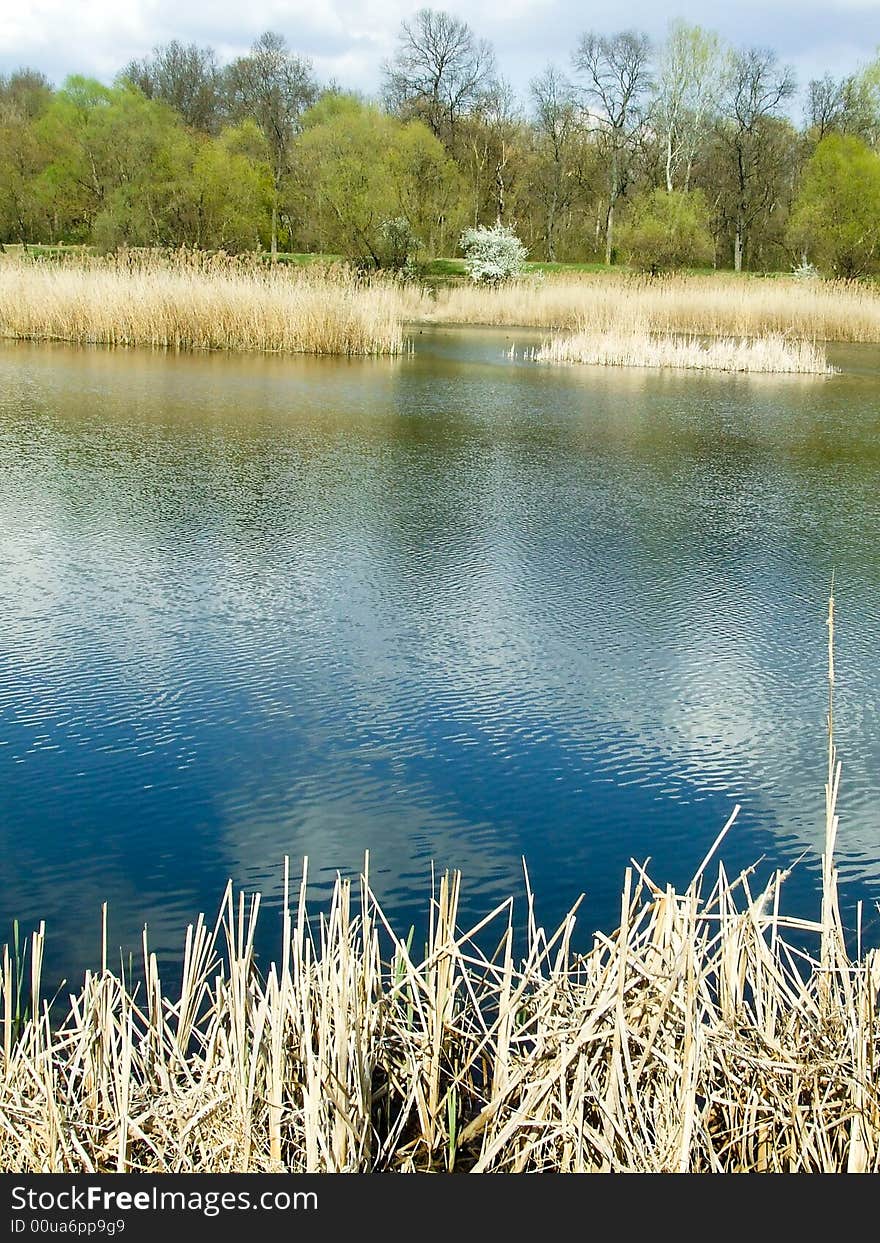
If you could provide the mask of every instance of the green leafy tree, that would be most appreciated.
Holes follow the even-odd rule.
[[[40,179],[40,192],[58,224],[60,234],[70,240],[91,240],[106,250],[123,245],[162,245],[175,243],[174,203],[182,178],[188,175],[193,140],[169,105],[149,100],[128,82],[111,89],[87,78],[71,77],[58,92],[40,122],[41,134],[52,156]]]
[[[791,245],[813,260],[824,271],[847,279],[876,271],[880,263],[880,157],[861,140],[853,136],[829,133],[819,144],[807,165],[789,225],[788,235]]]
[[[13,240],[23,243],[42,240],[46,237],[48,230],[44,204],[38,191],[38,180],[48,161],[48,151],[35,123],[25,110],[11,104],[0,106],[0,243]]]
[[[709,209],[704,195],[700,190],[668,192],[660,188],[634,197],[625,220],[619,229],[619,248],[627,262],[640,269],[655,273],[664,270],[705,265],[713,259],[713,242],[709,224]]]
[[[404,123],[349,95],[327,94],[303,117],[303,133],[296,147],[299,164],[298,211],[306,238],[318,249],[342,254],[379,268],[396,247],[389,248],[386,223],[405,219],[423,247],[436,242],[458,210],[459,186],[457,170],[441,144],[421,122]]]
[[[187,194],[186,215],[187,223],[186,234],[180,238],[196,246],[235,253],[259,249],[271,240],[271,213],[274,195],[271,161],[264,137],[253,121],[241,125],[223,130],[217,138],[199,143],[189,176],[184,184]]]

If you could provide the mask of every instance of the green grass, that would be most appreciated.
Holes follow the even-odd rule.
[[[524,268],[526,274],[540,273],[558,275],[585,273],[613,275],[633,271],[628,265],[617,263],[608,268],[600,259],[576,262],[536,261],[525,263]],[[464,259],[457,257],[439,256],[423,262],[420,268],[420,277],[431,287],[460,283],[467,277]],[[57,259],[79,254],[95,255],[99,253],[97,247],[77,243],[37,244],[5,243],[5,253],[21,256],[25,251],[29,256],[40,259]],[[278,251],[277,263],[293,267],[305,267],[317,264],[343,263],[351,260],[342,254],[322,252],[290,252]],[[682,270],[681,275],[713,275],[727,277],[735,280],[762,279],[789,276],[790,272],[754,271],[735,273],[727,269],[714,269],[710,267],[696,267]],[[270,258],[269,251],[259,252],[267,262]]]
[[[526,272],[563,273],[586,272],[593,273],[597,272],[631,270],[624,265],[615,265],[609,270],[603,262],[597,261],[571,262],[545,261],[537,261],[524,264]]]
[[[291,266],[309,266],[315,264],[325,264],[345,262],[345,256],[338,254],[334,254],[319,252],[309,253],[287,252],[277,252],[277,262]],[[264,257],[267,261],[271,259],[270,252],[264,252]]]

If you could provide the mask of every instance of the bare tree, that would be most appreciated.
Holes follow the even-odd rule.
[[[818,142],[828,133],[838,128],[842,119],[845,108],[846,79],[840,82],[827,73],[820,79],[813,79],[808,83],[805,119],[807,128],[812,131]]]
[[[618,199],[625,193],[629,179],[631,159],[646,117],[644,102],[652,84],[650,66],[651,43],[646,35],[632,31],[625,31],[609,37],[601,36],[591,32],[583,35],[573,59],[576,70],[583,75],[586,84],[583,91],[589,116],[596,128],[608,162],[608,189],[605,228],[605,262],[610,265],[613,255],[613,233],[615,209]]]
[[[278,210],[283,180],[289,171],[292,143],[299,130],[301,113],[317,98],[317,87],[310,62],[291,53],[284,36],[268,30],[253,43],[250,54],[234,61],[226,69],[224,79],[229,109],[234,119],[253,119],[264,134],[271,156],[274,190],[272,206],[271,252],[274,259],[278,249]]]
[[[722,100],[722,117],[721,136],[734,161],[736,196],[734,215],[734,270],[741,272],[750,227],[759,209],[763,209],[762,197],[753,192],[760,187],[763,147],[772,128],[765,124],[779,114],[780,105],[794,94],[796,84],[792,67],[778,65],[775,52],[769,49],[751,48],[733,52],[728,56]]]
[[[544,72],[530,82],[530,92],[533,108],[534,124],[541,148],[545,154],[548,172],[547,183],[541,187],[544,204],[546,249],[548,260],[556,260],[556,233],[559,214],[569,208],[574,184],[574,156],[581,130],[578,113],[576,94],[573,84],[552,65],[548,65]]]
[[[808,85],[805,115],[806,127],[817,143],[828,133],[833,131],[858,137],[869,143],[876,142],[880,128],[880,121],[872,95],[870,81],[866,70],[837,80],[827,73],[820,79],[811,80]]]
[[[469,165],[472,173],[474,225],[478,223],[484,203],[484,195],[494,212],[496,223],[504,223],[507,209],[507,198],[519,164],[522,118],[511,85],[503,79],[499,79],[477,108],[462,120],[460,147],[467,149],[467,156],[462,149],[459,159],[465,166]]]
[[[26,120],[32,120],[42,113],[52,98],[52,85],[46,76],[38,70],[23,67],[13,71],[8,77],[0,75],[0,113],[4,112],[18,116]]]
[[[415,116],[424,120],[436,136],[452,147],[458,124],[463,116],[483,103],[496,86],[496,67],[494,53],[489,42],[476,37],[468,24],[442,11],[424,8],[417,12],[412,22],[402,22],[394,57],[383,65],[384,92],[387,105],[404,116]]]
[[[688,191],[694,160],[709,131],[717,105],[722,64],[718,36],[697,26],[692,27],[679,20],[672,24],[659,58],[655,107],[655,122],[663,140],[666,186],[668,193],[674,189],[677,175],[682,172],[682,189]]]
[[[215,51],[209,47],[200,47],[193,43],[185,45],[176,40],[154,48],[152,56],[130,62],[122,72],[121,76],[139,88],[148,98],[161,100],[174,107],[186,124],[200,130],[213,133],[219,125],[220,75]]]

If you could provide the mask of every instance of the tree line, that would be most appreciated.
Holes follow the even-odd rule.
[[[851,278],[880,267],[880,58],[839,79],[827,74],[806,86],[801,124],[794,121],[795,75],[769,48],[729,47],[712,31],[676,21],[658,46],[638,31],[582,34],[567,66],[549,65],[531,81],[527,99],[518,99],[499,71],[493,48],[463,21],[441,11],[424,8],[400,27],[394,55],[382,67],[382,97],[373,101],[317,80],[312,65],[275,32],[261,34],[247,54],[223,66],[212,48],[172,41],[122,68],[111,86],[77,75],[56,88],[36,69],[21,69],[0,80],[0,242],[86,243],[107,251],[124,245],[335,253],[375,266],[399,266],[415,257],[453,255],[463,229],[496,222],[513,228],[536,260],[627,262],[650,268],[700,265],[748,270],[818,269]]]

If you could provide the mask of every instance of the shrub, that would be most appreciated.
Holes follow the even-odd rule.
[[[491,227],[482,226],[465,230],[460,237],[460,247],[465,257],[465,266],[474,283],[496,285],[521,275],[528,250],[510,227],[499,223]]]

